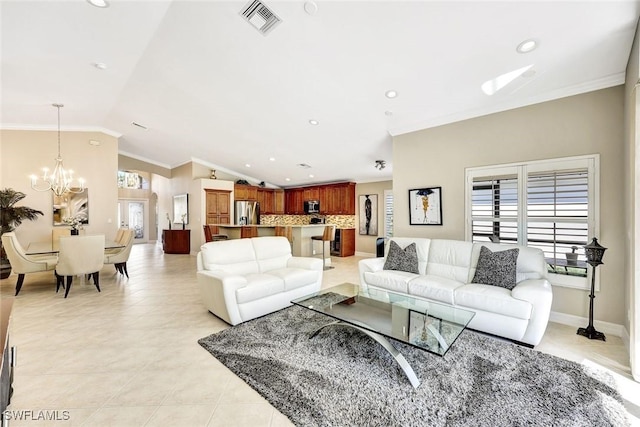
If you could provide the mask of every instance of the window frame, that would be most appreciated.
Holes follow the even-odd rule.
[[[600,235],[600,220],[599,216],[600,198],[600,155],[596,154],[558,158],[478,167],[465,168],[465,240],[473,241],[473,234],[472,200],[474,179],[493,176],[499,176],[516,175],[518,191],[518,213],[517,217],[518,231],[518,245],[527,246],[527,202],[528,174],[533,173],[560,171],[566,171],[574,169],[586,168],[588,172],[588,212],[587,227],[588,239]],[[586,277],[565,275],[548,272],[547,276],[551,283],[556,286],[588,290],[590,288],[592,269],[588,269]],[[599,279],[596,283],[596,290],[599,290]]]

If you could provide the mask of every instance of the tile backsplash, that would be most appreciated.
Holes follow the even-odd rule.
[[[259,222],[263,225],[306,225],[310,224],[310,219],[316,217],[320,218],[324,217],[327,225],[335,225],[339,228],[355,228],[355,215],[296,215],[262,215]]]

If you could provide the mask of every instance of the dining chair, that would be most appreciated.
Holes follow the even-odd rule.
[[[329,243],[329,258],[330,256],[330,249],[331,251],[330,245],[335,239],[335,231],[336,227],[333,225],[326,225],[324,229],[323,235],[311,236],[312,241],[322,241],[322,252],[323,270],[333,269],[334,267],[329,265],[328,267],[326,264],[325,248]]]
[[[127,279],[129,277],[126,264],[130,254],[133,245],[135,234],[134,230],[125,229],[121,232],[120,239],[116,241],[124,246],[123,247],[110,250],[104,254],[104,264],[114,264],[117,272],[126,275]]]
[[[66,275],[66,286],[64,299],[68,296],[74,275],[91,275],[97,290],[100,292],[99,281],[99,272],[102,268],[104,264],[104,257],[105,235],[86,235],[84,236],[61,237],[59,244],[58,264],[55,269],[57,281],[56,291],[57,293],[61,285],[64,285],[64,278]]]
[[[15,296],[17,296],[20,291],[24,281],[25,274],[37,272],[54,270],[58,261],[58,257],[53,255],[49,256],[41,256],[35,257],[25,254],[24,250],[18,241],[14,232],[7,232],[2,235],[2,244],[11,265],[12,271],[18,275]]]
[[[65,227],[56,227],[52,229],[52,244],[57,245],[59,241],[59,238],[65,236],[69,236],[71,235],[71,231],[69,228]]]

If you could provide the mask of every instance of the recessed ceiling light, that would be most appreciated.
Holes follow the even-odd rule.
[[[269,160],[269,161],[273,161],[272,162],[276,160],[274,157],[270,157]]]
[[[109,2],[106,0],[87,0],[90,4],[96,7],[102,8],[106,8],[109,7]]]
[[[305,2],[304,7],[305,12],[309,15],[313,16],[317,12],[318,8],[317,4],[314,1],[310,0]]]
[[[398,93],[394,90],[389,90],[385,92],[385,95],[386,97],[391,99],[397,97],[398,95]]]
[[[537,46],[537,42],[533,39],[529,39],[522,42],[516,48],[517,52],[522,53],[528,53],[534,50]]]
[[[101,142],[96,140],[90,140],[89,143],[90,145],[95,146],[100,146],[101,144]]]
[[[290,181],[290,178],[285,178],[285,181],[288,181],[286,182]]]
[[[314,119],[311,119],[307,122],[310,122],[308,123],[315,126],[319,125],[319,121]]]
[[[314,175],[313,174],[309,174],[309,178],[314,178]]]
[[[104,70],[108,68],[106,64],[101,62],[95,62],[91,64],[95,67],[95,68],[100,70]]]
[[[245,163],[245,167],[250,168],[251,166],[251,165],[247,163],[246,165]]]

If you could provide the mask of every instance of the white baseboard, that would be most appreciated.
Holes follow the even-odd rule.
[[[570,326],[579,327],[586,327],[589,322],[588,318],[562,313],[552,311],[550,314],[550,321]],[[618,336],[624,339],[624,335],[626,334],[628,342],[629,336],[623,325],[602,321],[594,320],[594,327],[599,331],[608,334]]]
[[[369,257],[376,257],[376,254],[372,253],[360,252],[356,251],[355,254],[356,256]]]

